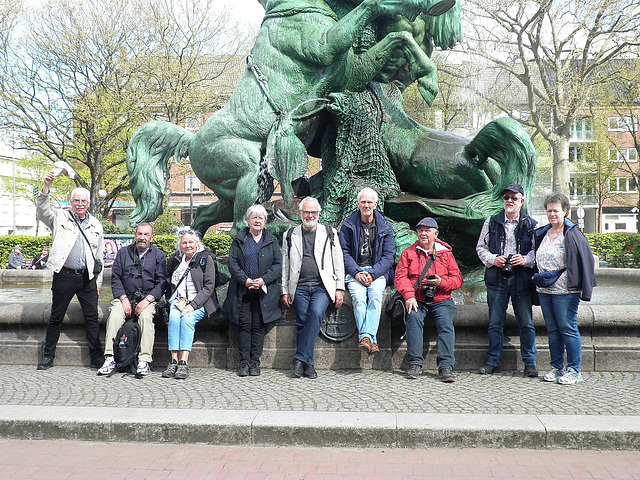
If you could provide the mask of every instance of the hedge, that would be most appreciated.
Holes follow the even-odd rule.
[[[620,233],[610,233],[606,234],[587,234],[585,235],[589,241],[593,251],[601,260],[605,260],[609,267],[626,268],[640,268],[640,234]]]
[[[6,269],[8,265],[8,257],[16,245],[22,246],[22,254],[25,259],[32,259],[41,252],[43,246],[51,244],[51,236],[10,236],[0,236],[0,266]],[[215,253],[216,256],[227,256],[233,239],[228,234],[207,234],[203,239],[205,246]],[[153,244],[168,256],[175,252],[177,236],[169,235],[155,235]]]

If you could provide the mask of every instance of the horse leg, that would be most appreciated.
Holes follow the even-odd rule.
[[[212,225],[222,222],[228,222],[233,221],[232,208],[232,202],[222,199],[220,199],[210,204],[199,206],[197,209],[196,215],[191,227],[203,236]]]
[[[416,42],[413,36],[409,36],[403,48],[403,53],[409,64],[409,69],[412,81],[417,81],[419,92],[428,105],[431,106],[439,90],[438,86],[437,67],[429,57]]]

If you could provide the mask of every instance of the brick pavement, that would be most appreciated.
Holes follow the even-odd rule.
[[[418,479],[467,480],[565,479],[569,480],[640,479],[640,455],[636,452],[594,451],[556,451],[492,449],[373,449],[216,446],[198,445],[98,443],[100,442],[0,440],[0,478],[8,480],[125,480],[187,480],[224,479],[243,480],[333,480]]]
[[[288,371],[264,370],[260,377],[238,377],[234,371],[214,368],[192,368],[190,377],[185,381],[161,378],[159,370],[140,380],[119,375],[110,378],[98,377],[93,369],[77,367],[55,367],[46,372],[36,371],[35,366],[0,365],[0,405],[63,406],[114,406],[133,407],[290,411],[411,413],[563,415],[640,415],[640,373],[606,372],[584,372],[585,382],[574,386],[563,386],[545,383],[538,379],[523,378],[522,373],[508,372],[486,377],[472,372],[459,372],[455,384],[444,384],[436,380],[435,372],[427,372],[418,380],[408,380],[401,371],[320,371],[318,380],[292,378]]]

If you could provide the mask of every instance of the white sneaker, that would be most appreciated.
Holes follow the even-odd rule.
[[[139,361],[138,365],[137,366],[137,372],[135,373],[142,375],[146,375],[149,373],[150,369],[149,363],[145,361]]]
[[[557,384],[567,385],[571,385],[583,382],[582,373],[577,371],[573,368],[568,368],[566,373],[557,380]]]
[[[98,375],[107,375],[111,373],[115,368],[116,367],[116,363],[113,356],[107,356],[102,366],[98,369],[97,374]]]
[[[548,382],[557,382],[558,378],[562,377],[564,374],[564,370],[562,369],[558,369],[554,367],[552,367],[550,371],[546,374],[544,375],[543,380],[543,381]]]

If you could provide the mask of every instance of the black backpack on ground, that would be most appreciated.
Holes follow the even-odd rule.
[[[113,341],[113,349],[116,366],[109,376],[113,375],[117,372],[131,373],[135,375],[137,371],[138,357],[140,347],[141,333],[140,326],[136,319],[129,319],[122,325]]]

